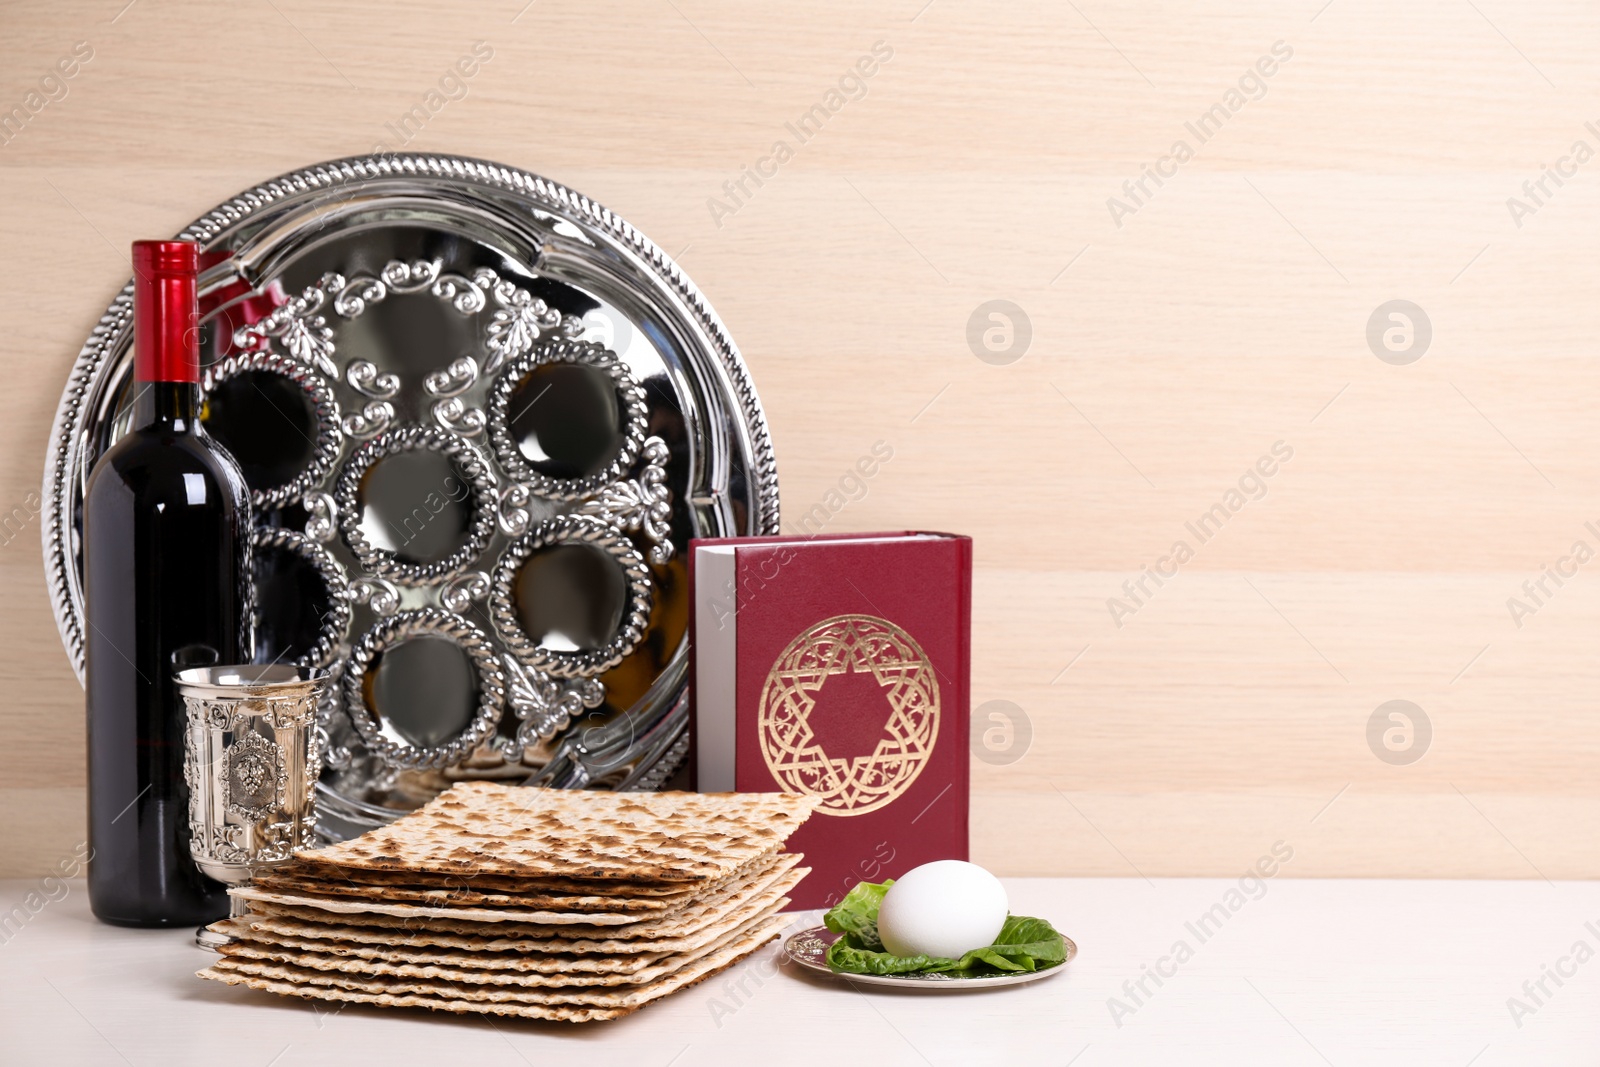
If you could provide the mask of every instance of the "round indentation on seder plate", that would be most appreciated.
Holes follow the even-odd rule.
[[[524,634],[542,650],[557,652],[592,652],[607,646],[621,625],[627,599],[626,577],[616,560],[606,552],[589,544],[555,544],[535,551],[523,563],[515,577],[513,603]]]
[[[255,600],[255,655],[259,661],[288,662],[306,667],[325,666],[334,658],[349,626],[351,607],[346,595],[347,579],[341,567],[323,546],[294,531],[269,526],[255,529],[252,566]]]
[[[496,500],[488,469],[470,444],[458,435],[430,427],[408,426],[388,431],[363,445],[347,464],[338,481],[335,494],[341,532],[348,547],[366,569],[401,584],[418,585],[444,580],[465,571],[487,548],[494,532]]]
[[[464,617],[432,608],[405,611],[379,622],[361,638],[353,651],[346,679],[346,703],[352,722],[367,745],[386,762],[400,767],[440,767],[458,762],[492,734],[500,718],[505,679],[487,635]]]
[[[648,620],[652,595],[651,575],[642,555],[623,532],[592,518],[568,515],[546,521],[508,546],[495,569],[490,596],[492,618],[507,648],[523,662],[559,677],[592,677],[616,665],[638,645]]]
[[[338,407],[330,387],[314,370],[301,362],[269,352],[257,351],[231,355],[208,370],[201,383],[202,406],[200,416],[203,426],[238,462],[257,508],[275,508],[294,502],[329,474],[342,446]]]
[[[557,500],[578,499],[624,477],[637,459],[647,428],[648,411],[644,392],[614,352],[590,342],[563,340],[546,343],[506,365],[492,390],[487,407],[490,440],[498,461],[513,480],[528,484],[536,495]]]

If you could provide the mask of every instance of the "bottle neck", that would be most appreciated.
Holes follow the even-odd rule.
[[[134,383],[136,391],[133,406],[133,427],[137,429],[159,428],[184,433],[193,432],[197,424],[197,386],[194,382],[172,381],[142,381]]]
[[[190,242],[136,242],[134,246],[134,274],[133,287],[135,370],[138,383],[195,383],[199,376],[199,327],[197,289],[197,246]]]

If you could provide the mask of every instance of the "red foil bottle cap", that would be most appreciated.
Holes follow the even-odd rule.
[[[133,246],[136,376],[142,382],[197,382],[199,377],[199,329],[197,300],[198,244],[185,241],[136,241]]]

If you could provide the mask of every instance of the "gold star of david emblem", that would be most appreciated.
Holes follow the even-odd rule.
[[[939,729],[940,693],[936,675],[923,650],[907,632],[885,619],[854,613],[825,619],[798,635],[775,660],[763,687],[757,721],[762,754],[771,773],[785,791],[820,797],[819,812],[837,816],[855,816],[885,807],[907,790],[930,760]],[[851,758],[831,757],[809,722],[818,694],[830,676],[851,673],[870,674],[888,701],[890,714],[871,754]]]

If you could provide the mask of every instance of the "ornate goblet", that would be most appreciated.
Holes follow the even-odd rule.
[[[233,886],[244,883],[262,871],[290,862],[295,849],[314,845],[315,821],[314,795],[322,764],[317,738],[317,708],[328,670],[274,664],[202,667],[180,671],[174,676],[187,712],[185,780],[189,790],[190,852],[202,874]],[[204,926],[196,934],[197,945],[213,949],[229,938]],[[243,902],[231,897],[230,915],[243,914]]]

